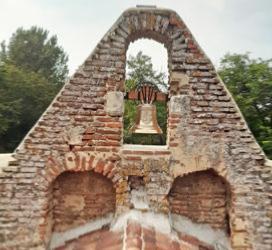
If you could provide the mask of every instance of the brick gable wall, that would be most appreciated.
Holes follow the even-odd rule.
[[[0,202],[1,206],[0,221],[0,243],[8,249],[18,248],[27,249],[44,249],[50,241],[52,226],[48,219],[51,210],[52,190],[53,181],[65,171],[94,171],[103,175],[111,181],[116,191],[116,213],[121,214],[130,208],[130,190],[128,182],[129,175],[138,175],[143,177],[149,198],[150,210],[168,212],[169,208],[167,197],[175,178],[194,172],[212,169],[229,183],[231,194],[230,224],[232,245],[233,249],[270,249],[272,240],[271,217],[271,171],[267,179],[264,165],[265,156],[253,137],[233,100],[218,76],[212,64],[201,49],[184,23],[174,11],[154,8],[136,8],[125,11],[103,38],[91,54],[65,85],[47,110],[22,142],[15,153],[15,159],[0,175]],[[170,93],[167,148],[130,150],[123,146],[122,137],[122,112],[112,113],[107,110],[109,93],[115,92],[117,96],[124,91],[126,51],[130,42],[140,38],[150,38],[163,43],[168,51]]]

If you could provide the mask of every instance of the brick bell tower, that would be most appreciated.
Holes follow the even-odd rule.
[[[76,72],[71,77],[42,116],[17,148],[9,162],[0,172],[0,249],[203,249],[270,250],[272,244],[271,165],[256,142],[232,97],[217,74],[211,62],[197,43],[190,31],[175,11],[148,6],[139,6],[127,10],[121,15]],[[167,144],[162,146],[125,145],[123,139],[124,91],[126,53],[129,43],[141,38],[148,38],[162,43],[168,52],[169,81],[167,131]]]

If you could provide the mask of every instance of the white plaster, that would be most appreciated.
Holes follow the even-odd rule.
[[[124,238],[123,236],[123,246],[122,250],[126,250],[127,249],[126,244],[127,246],[126,242],[127,236],[127,231],[125,226],[123,229]]]
[[[215,250],[231,250],[230,243],[228,237],[223,230],[217,230],[213,229],[210,225],[206,224],[198,224],[193,222],[189,219],[183,216],[175,214],[172,214],[171,217],[173,229],[177,230],[176,231],[184,233],[195,237],[201,241],[209,244],[214,246]]]
[[[54,232],[52,235],[50,245],[50,249],[54,249],[57,247],[63,246],[67,241],[77,238],[80,236],[102,228],[103,226],[108,225],[110,224],[113,218],[113,213],[109,214],[104,217],[93,220],[81,226],[68,230],[64,232]]]
[[[133,144],[124,144],[122,148],[124,150],[137,150],[144,151],[142,150],[147,151],[154,151],[158,150],[159,151],[163,150],[167,150],[169,149],[168,145],[149,145]]]
[[[148,212],[144,212],[137,210],[130,210],[130,211],[126,213],[119,216],[116,220],[112,222],[111,226],[111,230],[114,231],[119,231],[126,227],[128,219],[129,220],[133,220],[138,222],[141,226],[146,227],[154,227],[156,231],[166,234],[171,234],[171,225],[170,225],[168,216],[164,214],[160,213]]]
[[[3,154],[0,154],[0,174],[2,171],[2,169],[8,166],[10,161],[11,161],[15,160],[12,155],[14,154],[11,153],[7,153]]]
[[[135,189],[131,190],[131,202],[133,205],[135,209],[148,209],[149,207],[148,203],[147,194],[144,187],[139,187],[139,189],[137,190]]]
[[[105,108],[107,113],[111,116],[121,116],[124,112],[124,93],[119,91],[109,91],[111,92],[107,92],[106,99],[106,106]]]
[[[266,159],[265,164],[266,166],[271,167],[272,167],[272,160]]]
[[[110,214],[102,218],[90,221],[84,225],[66,231],[61,233],[55,231],[52,235],[50,245],[50,250],[64,245],[67,241],[78,238],[80,236],[102,228],[104,226],[110,224],[110,230],[115,231],[124,231],[124,235],[127,224],[129,220],[133,220],[140,224],[143,227],[153,227],[157,231],[169,235],[172,239],[178,240],[177,234],[174,232],[176,231],[190,235],[195,237],[201,241],[214,246],[215,250],[231,250],[229,239],[223,230],[218,230],[212,229],[208,224],[198,224],[185,217],[180,215],[172,214],[170,218],[166,215],[161,213],[145,212],[133,209],[119,216],[113,220],[113,214]]]
[[[169,103],[169,113],[172,114],[181,114],[188,113],[190,109],[190,97],[186,95],[175,95],[177,96],[172,96]]]
[[[63,133],[63,137],[67,144],[72,145],[81,145],[82,143],[83,132],[86,130],[84,128],[80,126],[75,126],[77,127],[70,127],[66,128],[64,132]]]
[[[179,87],[181,87],[181,86],[189,84],[189,76],[186,74],[178,72],[172,72],[171,74],[170,81],[178,81],[179,83]]]

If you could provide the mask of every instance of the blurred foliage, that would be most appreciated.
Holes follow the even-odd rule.
[[[148,56],[143,54],[140,50],[135,57],[130,55],[128,60],[127,61],[128,70],[128,74],[126,82],[126,90],[128,91],[135,88],[138,85],[144,81],[148,81],[153,83],[156,86],[162,91],[165,92],[167,91],[166,74],[163,72],[158,72],[153,69],[152,60],[151,62],[151,57]]]
[[[245,54],[228,54],[223,57],[220,63],[219,74],[233,96],[245,118],[249,126],[255,137],[269,158],[272,158],[272,64],[271,66],[272,60],[254,59],[250,58],[249,53]]]
[[[57,36],[48,37],[49,31],[43,29],[35,26],[34,26],[27,30],[22,28],[18,28],[11,38],[7,47],[3,41],[1,47],[1,56],[3,61],[8,62],[16,66],[21,69],[40,74],[50,82],[56,84],[62,84],[66,77],[68,73],[68,68],[67,64],[68,60],[68,56],[58,44]]]
[[[29,30],[18,29],[13,35],[7,47],[4,42],[1,43],[0,60],[0,152],[12,152],[26,134],[45,110],[62,86],[67,73],[67,56],[63,51],[56,43],[56,37],[47,38],[48,32],[40,28],[33,27]]]

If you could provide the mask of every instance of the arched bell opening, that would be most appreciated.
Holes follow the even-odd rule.
[[[134,34],[133,37],[130,37],[130,41],[138,40],[134,43],[129,42],[126,57],[126,75],[125,88],[126,94],[124,120],[124,135],[123,143],[126,144],[153,145],[166,145],[167,125],[168,112],[167,107],[169,83],[169,60],[168,62],[169,54],[166,42],[157,37],[147,36],[153,40],[141,38]],[[153,71],[154,74],[149,74]]]
[[[77,237],[84,234],[110,223],[115,212],[116,202],[116,192],[111,180],[101,174],[96,173],[92,171],[78,172],[66,171],[59,175],[52,184],[51,191],[50,213],[48,215],[50,221],[52,233],[50,247],[53,248],[62,245],[66,241]]]
[[[231,212],[231,206],[230,208],[231,201],[230,188],[227,182],[214,171],[212,170],[205,170],[192,173],[181,177],[177,177],[174,181],[171,189],[168,195],[170,210],[174,228],[182,232],[196,236],[200,239],[206,241],[211,244],[219,244],[229,246],[230,244],[230,240],[231,230],[229,217]]]

